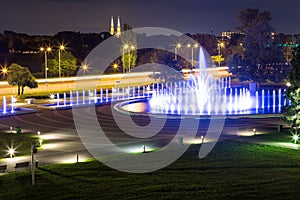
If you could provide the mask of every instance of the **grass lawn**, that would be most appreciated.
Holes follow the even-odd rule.
[[[283,129],[280,133],[273,131],[267,131],[263,133],[265,134],[258,134],[254,136],[243,136],[241,137],[247,138],[248,141],[253,141],[270,142],[280,142],[289,143],[293,143],[292,133],[291,135],[290,130],[291,129]]]
[[[34,143],[38,143],[38,141],[35,137],[34,139],[31,134],[25,133],[20,134],[12,133],[0,133],[0,148],[1,146],[0,153],[0,160],[3,158],[9,157],[7,150],[10,148],[14,148],[16,152],[15,153],[16,156],[21,156],[30,155],[31,148],[31,144]]]
[[[4,176],[0,176],[0,199],[263,199],[297,199],[300,194],[300,152],[294,150],[284,149],[268,146],[232,141],[220,141],[209,155],[202,160],[197,157],[200,146],[195,144],[188,150],[184,156],[168,167],[158,171],[144,174],[131,174],[117,171],[109,168],[97,161],[93,161],[84,163],[68,164],[61,164],[49,166],[45,166],[38,169],[36,179],[37,183],[36,187],[31,187],[31,177],[29,171],[21,172],[16,173],[12,172]]]

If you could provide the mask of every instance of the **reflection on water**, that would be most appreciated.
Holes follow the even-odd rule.
[[[149,110],[149,107],[147,102],[136,102],[138,103],[134,103],[128,104],[123,106],[122,109],[123,109],[130,112],[146,112],[146,114]]]

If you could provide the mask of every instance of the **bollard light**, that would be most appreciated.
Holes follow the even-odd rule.
[[[43,140],[41,139],[39,139],[39,143],[41,147],[42,145]]]
[[[254,127],[253,131],[253,135],[256,135],[256,129]]]
[[[294,141],[294,142],[296,145],[299,139],[299,135],[298,134],[294,134],[292,137]]]

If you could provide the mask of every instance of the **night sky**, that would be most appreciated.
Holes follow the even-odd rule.
[[[248,8],[255,8],[262,10],[270,11],[272,16],[272,24],[277,33],[289,33],[291,34],[300,33],[300,14],[299,10],[300,4],[300,0],[146,0],[44,0],[0,0],[0,31],[9,30],[30,34],[45,34],[49,35],[54,34],[60,31],[79,31],[84,33],[89,32],[101,32],[109,30],[110,20],[110,16],[120,16],[122,23],[127,23],[135,28],[148,26],[170,28],[185,33],[209,33],[213,28],[213,33],[218,35],[220,31],[233,30],[239,25],[236,19],[238,11]]]

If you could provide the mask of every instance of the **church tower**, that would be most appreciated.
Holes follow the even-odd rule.
[[[114,30],[114,23],[113,16],[111,16],[111,20],[110,33],[112,35],[114,35],[115,31]]]

